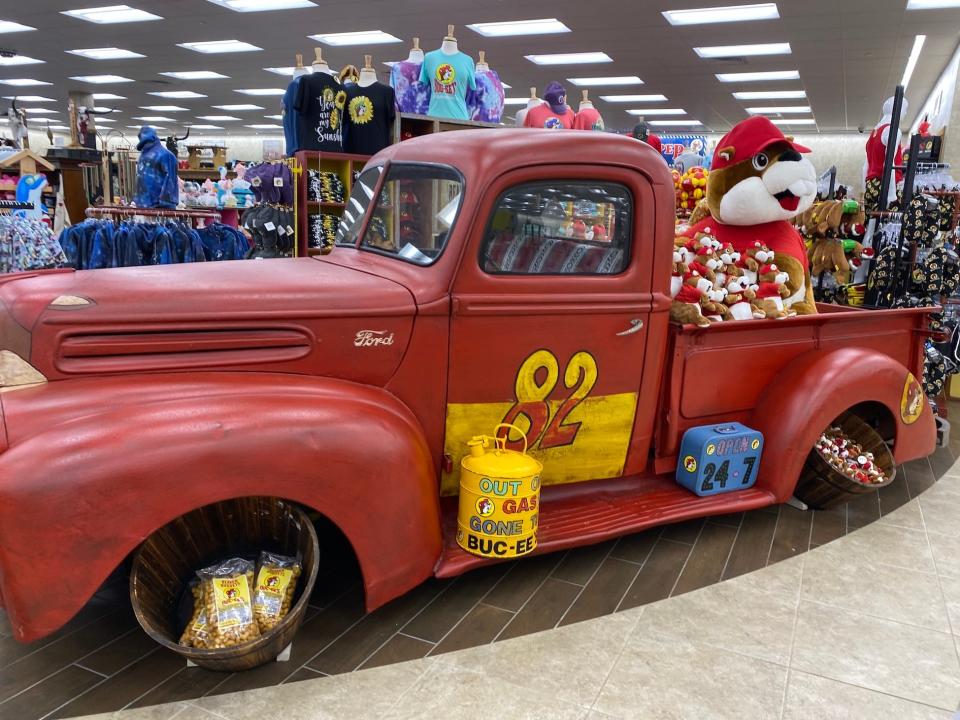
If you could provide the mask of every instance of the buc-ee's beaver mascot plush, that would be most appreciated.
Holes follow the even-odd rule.
[[[801,155],[811,150],[789,140],[767,117],[755,116],[739,123],[721,139],[715,150],[706,195],[711,215],[690,227],[686,234],[692,238],[702,231],[712,235],[722,244],[730,244],[742,254],[759,241],[775,252],[774,264],[789,275],[786,284],[789,295],[783,302],[788,309],[798,314],[816,314],[805,245],[798,231],[788,220],[812,207],[817,189],[815,167]]]

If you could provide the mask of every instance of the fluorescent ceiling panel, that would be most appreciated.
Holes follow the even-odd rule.
[[[663,11],[662,13],[669,23],[676,26],[766,20],[779,19],[780,17],[776,3],[764,3],[760,4],[743,5],[709,8]]]
[[[250,88],[246,89],[236,89],[235,92],[242,94],[254,96],[282,96],[286,91],[282,88]]]
[[[600,96],[602,100],[612,103],[641,102],[653,102],[666,101],[667,99],[663,94],[646,94],[632,95],[626,94],[624,95],[604,95]]]
[[[909,10],[935,9],[954,8],[960,7],[960,0],[908,0],[906,9]]]
[[[773,119],[772,122],[779,125],[812,125],[816,124],[815,119],[809,118],[782,118],[778,119]]]
[[[787,71],[774,71],[754,72],[732,73],[722,73],[716,74],[716,78],[721,82],[749,82],[772,81],[799,80],[800,76],[799,71],[793,70]]]
[[[124,49],[113,47],[107,47],[103,48],[93,48],[68,50],[64,52],[96,60],[131,59],[145,57],[145,55]]]
[[[614,61],[605,52],[583,52],[578,53],[539,54],[525,55],[526,59],[538,65],[559,65],[608,63]]]
[[[189,108],[175,105],[153,105],[149,106],[138,106],[142,109],[159,112],[176,112],[187,111]]]
[[[12,33],[37,30],[36,28],[11,21],[0,20],[0,34],[8,33]]]
[[[93,84],[102,84],[121,83],[134,82],[133,79],[127,78],[123,76],[113,75],[108,75],[71,76],[70,79]]]
[[[229,104],[227,105],[215,105],[214,108],[223,110],[232,111],[261,110],[265,109],[261,106],[253,104]]]
[[[906,89],[910,82],[924,44],[926,37],[924,34],[915,36],[914,44],[907,62],[900,84]]]
[[[207,97],[206,95],[190,91],[153,91],[147,93],[159,97],[173,99],[190,99]]]
[[[193,124],[188,126],[192,129],[211,130],[220,130],[225,129],[221,126],[210,124]]]
[[[8,85],[20,87],[33,86],[47,86],[52,85],[52,83],[29,78],[13,78],[11,79],[4,79],[0,80],[0,83]]]
[[[12,55],[14,56],[6,57],[0,56],[0,67],[4,67],[35,64],[43,64],[45,61],[21,55]]]
[[[242,118],[228,115],[205,115],[203,116],[196,116],[200,119],[214,121],[238,121]]]
[[[267,119],[276,120],[282,120],[284,116],[281,114],[274,114],[270,115],[267,115],[263,116]]]
[[[793,53],[789,43],[767,43],[763,44],[696,47],[693,49],[699,57],[707,59],[746,56],[755,56],[789,54]]]
[[[788,114],[792,113],[801,114],[811,112],[811,106],[773,106],[771,107],[747,107],[747,112],[751,114]]]
[[[756,91],[736,92],[731,94],[738,100],[759,100],[782,99],[806,99],[806,93],[803,89],[794,91]]]
[[[217,79],[227,79],[230,77],[217,72],[206,70],[200,70],[198,71],[171,71],[159,73],[159,74],[181,80],[194,80]]]
[[[60,111],[46,108],[20,108],[26,111],[28,115],[47,114],[59,114]]]
[[[288,66],[284,67],[273,67],[263,68],[265,71],[287,77],[292,76],[295,70],[295,66]]]
[[[244,126],[246,127],[254,129],[282,129],[282,125],[272,124],[249,124]]]
[[[614,76],[584,77],[568,78],[567,80],[575,85],[583,87],[604,86],[641,85],[645,83],[636,75],[632,76]]]
[[[703,124],[699,121],[695,120],[655,120],[648,123],[653,126],[676,127],[698,126]]]
[[[3,96],[5,99],[16,100],[24,102],[56,102],[56,100],[48,97],[33,95],[15,95],[13,96]]]
[[[379,44],[402,42],[401,39],[379,30],[310,35],[309,38],[332,46],[345,46]]]
[[[216,54],[260,51],[262,48],[246,42],[233,39],[229,40],[209,41],[178,43],[178,46],[187,49],[206,54]]]
[[[565,33],[570,32],[570,28],[555,18],[546,19],[468,24],[467,27],[477,33],[486,37],[497,37]]]
[[[530,98],[524,97],[509,97],[504,99],[504,105],[525,105]]]
[[[316,7],[316,4],[310,0],[207,0],[215,4],[237,12],[255,12]]]
[[[92,96],[94,100],[123,100],[127,97],[111,93],[93,93]]]
[[[162,20],[162,17],[148,12],[132,8],[126,5],[116,5],[65,11],[61,13],[78,19],[98,24],[107,24]]]
[[[678,115],[686,115],[686,110],[679,108],[647,108],[643,109],[631,109],[626,111],[630,114],[640,116],[655,116]]]
[[[175,119],[163,116],[135,116],[134,119],[150,122],[175,122]]]

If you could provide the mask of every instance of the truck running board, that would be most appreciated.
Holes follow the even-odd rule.
[[[776,501],[770,492],[756,487],[732,493],[699,497],[675,484],[672,477],[652,477],[646,476],[545,487],[542,491],[536,549],[533,554],[541,554],[596,543],[656,526],[700,517],[745,511],[771,505]],[[435,571],[437,577],[452,577],[474,568],[502,560],[471,555],[456,544],[457,518],[457,498],[444,498],[442,502],[444,549]]]

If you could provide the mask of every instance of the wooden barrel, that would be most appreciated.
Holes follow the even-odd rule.
[[[315,583],[319,565],[319,543],[313,524],[301,509],[288,501],[265,496],[230,500],[202,507],[174,520],[150,536],[137,551],[133,564],[130,582],[131,601],[137,618],[146,633],[160,644],[202,667],[220,671],[238,671],[252,668],[275,659],[292,640],[304,616]],[[193,599],[188,583],[195,578],[197,570],[228,558],[239,557],[256,560],[261,550],[289,556],[300,556],[302,570],[289,613],[277,626],[258,638],[237,646],[220,649],[203,649],[181,646],[178,641],[191,616]]]
[[[831,466],[815,448],[811,451],[803,468],[794,495],[812,508],[825,509],[843,504],[862,494],[873,492],[891,483],[897,474],[892,452],[877,432],[865,420],[847,411],[831,423],[831,427],[840,427],[847,437],[861,446],[864,451],[874,454],[874,463],[885,473],[886,481],[875,484],[862,484],[851,479]]]

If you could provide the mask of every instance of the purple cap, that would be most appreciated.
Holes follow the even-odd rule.
[[[560,114],[565,113],[567,109],[566,98],[566,92],[564,87],[559,81],[554,81],[549,84],[544,92],[544,98],[551,108],[553,112]]]

